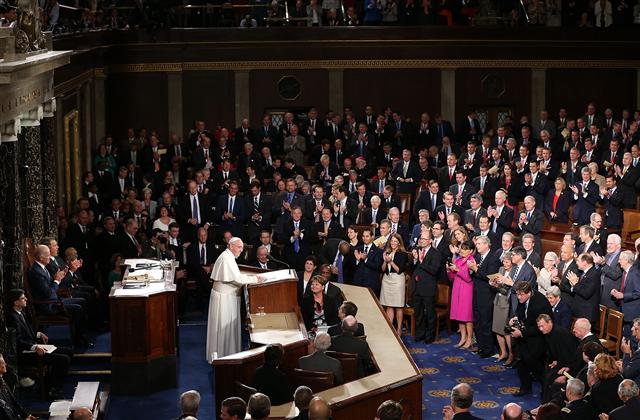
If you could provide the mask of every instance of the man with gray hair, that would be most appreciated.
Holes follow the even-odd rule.
[[[640,404],[639,389],[637,383],[629,379],[626,379],[622,381],[618,387],[618,395],[625,404],[611,411],[608,416],[608,420],[619,420],[636,419],[640,417]],[[600,420],[607,420],[601,415]]]
[[[305,386],[298,386],[294,392],[294,403],[299,412],[298,416],[295,417],[291,420],[301,420],[308,419],[308,412],[309,404],[313,397],[313,391],[309,387]]]
[[[198,412],[201,399],[200,393],[195,390],[190,390],[181,394],[180,399],[181,415],[178,419],[182,419],[189,416],[197,417]]]
[[[634,263],[635,260],[633,252],[628,250],[621,253],[619,259],[619,263],[622,270],[622,274],[619,287],[611,290],[611,296],[616,299],[624,315],[623,336],[632,340],[634,347],[637,343],[631,332],[632,321],[640,316],[640,269]]]
[[[554,323],[569,330],[572,322],[572,314],[571,307],[565,301],[561,299],[561,292],[558,286],[552,286],[546,291],[546,296],[552,308],[552,312]]]
[[[622,275],[622,271],[619,265],[619,259],[621,252],[621,237],[616,234],[609,234],[606,240],[606,256],[594,255],[594,263],[600,267],[601,275],[601,285],[600,304],[604,305],[611,309],[619,310],[616,300],[611,297],[611,290],[619,288],[620,282]],[[607,326],[601,326],[604,328]]]
[[[591,405],[588,401],[583,399],[584,395],[585,387],[584,383],[580,379],[573,378],[567,382],[565,394],[567,403],[561,411],[563,413],[561,418],[582,419],[592,418],[593,413],[593,409]]]
[[[474,392],[470,385],[466,383],[461,383],[455,386],[454,386],[451,392],[451,404],[444,407],[443,410],[443,420],[451,420],[455,418],[463,418],[469,420],[480,420],[478,417],[474,416],[470,413],[470,408],[473,402],[473,398]]]
[[[298,361],[299,368],[310,371],[331,372],[334,374],[334,384],[339,384],[343,383],[343,379],[342,366],[339,360],[328,356],[324,353],[331,347],[331,338],[326,332],[318,332],[314,341],[315,349],[314,353],[306,356],[302,356]]]
[[[519,212],[515,229],[516,233],[522,234],[531,233],[536,238],[534,250],[539,254],[541,253],[541,243],[540,234],[543,227],[544,219],[544,215],[542,211],[536,208],[536,200],[533,196],[529,195],[524,198],[524,209]]]
[[[260,420],[268,418],[270,413],[271,407],[271,403],[268,396],[264,394],[260,393],[256,393],[251,396],[247,404],[247,411],[251,416],[252,419]]]
[[[502,411],[501,420],[521,420],[523,417],[523,411],[521,406],[515,403],[509,403],[504,406]]]
[[[469,200],[470,208],[466,209],[464,215],[464,227],[471,233],[472,233],[479,228],[479,221],[481,216],[487,216],[487,210],[482,207],[483,199],[480,194],[475,193],[471,195]]]

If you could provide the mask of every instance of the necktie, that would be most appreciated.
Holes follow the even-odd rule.
[[[614,163],[615,163],[615,154],[616,153],[612,152],[611,157],[611,161],[609,162]]]
[[[518,274],[519,270],[519,266],[516,265],[513,270],[513,273],[512,278],[514,282],[516,281]]]
[[[336,260],[336,267],[338,271],[337,275],[337,279],[338,283],[344,283],[343,264],[343,256],[340,252]]]
[[[224,172],[223,173],[223,180],[226,181],[228,176],[226,171]]]
[[[291,204],[293,200],[293,193],[289,192],[288,195],[288,196],[287,200],[289,204]]]
[[[531,212],[527,212],[527,221],[529,221],[531,216]]]
[[[626,283],[627,271],[625,270],[624,272],[623,270],[621,282],[620,289],[619,291],[622,293],[624,293],[625,283]]]
[[[296,237],[294,241],[294,252],[297,253],[300,251],[300,246],[299,237]],[[295,230],[298,230],[299,228],[299,222],[294,222],[294,226]]]
[[[433,247],[437,249],[440,239],[441,238],[434,238]]]
[[[453,169],[451,168],[449,168],[449,180],[451,181],[453,177]]]
[[[379,181],[379,193],[382,194],[383,194],[384,190],[384,181],[380,180],[382,181]]]
[[[257,213],[259,212],[259,201],[258,197],[255,197],[254,202],[254,212]]]
[[[475,226],[476,225],[477,211],[473,211],[472,215],[473,215],[472,219],[473,223],[471,223]]]
[[[368,255],[369,246],[367,244],[364,248],[365,259]]]
[[[421,251],[420,258],[420,262],[422,263],[426,255],[427,249],[425,248],[424,247]]]
[[[196,220],[198,223],[199,224],[200,223],[199,208],[197,200],[197,196],[192,196],[192,218]]]
[[[229,201],[229,205],[228,212],[231,213],[233,212],[234,204],[234,197],[230,197]]]
[[[200,254],[200,263],[201,265],[205,265],[206,261],[205,247],[202,243],[201,245]]]
[[[406,177],[407,175],[408,167],[409,163],[405,161],[403,171],[403,176]]]
[[[83,234],[86,234],[86,226],[82,225],[81,224],[81,229]]]
[[[435,210],[436,206],[436,195],[434,194],[432,194],[432,211]]]

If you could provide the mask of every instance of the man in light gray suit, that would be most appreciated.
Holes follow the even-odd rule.
[[[342,366],[339,360],[326,355],[325,351],[329,349],[331,345],[331,338],[327,333],[321,332],[316,335],[314,342],[316,351],[309,355],[301,357],[298,362],[300,368],[306,370],[324,372],[333,372],[334,376],[334,384],[339,384],[343,383],[343,379]]]
[[[619,265],[619,258],[621,251],[621,237],[616,234],[610,234],[607,238],[607,253],[605,257],[598,256],[593,260],[600,266],[601,272],[601,291],[600,304],[604,305],[611,309],[620,310],[619,304],[611,295],[611,290],[619,288],[622,275],[622,271]]]
[[[555,122],[549,119],[548,112],[545,110],[541,110],[539,119],[533,121],[533,136],[539,139],[540,133],[542,130],[546,130],[549,134],[551,142],[555,139],[557,133],[556,126]]]

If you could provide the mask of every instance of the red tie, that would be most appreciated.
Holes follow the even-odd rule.
[[[426,254],[427,249],[425,248],[424,247],[421,251],[420,260],[421,264],[424,259]]]
[[[623,271],[621,282],[620,291],[622,294],[624,291],[625,285],[627,273],[627,271]]]
[[[611,163],[615,163],[615,154],[616,153],[612,152],[611,157]]]
[[[450,181],[452,180],[453,176],[453,170],[454,169],[450,168],[449,173],[449,177]]]

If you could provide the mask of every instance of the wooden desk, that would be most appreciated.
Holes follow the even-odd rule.
[[[112,389],[115,394],[146,394],[164,389],[175,388],[177,384],[176,361],[176,308],[175,303],[176,287],[173,283],[173,271],[168,282],[152,283],[145,289],[123,289],[120,283],[115,284],[110,293],[110,309],[112,340]]]
[[[401,400],[406,412],[415,418],[421,418],[422,398],[422,376],[406,348],[388,321],[380,305],[369,289],[355,286],[337,284],[343,291],[347,300],[353,301],[359,308],[357,319],[364,324],[368,342],[379,371],[364,378],[331,388],[318,394],[331,403],[333,412],[332,417],[337,420],[346,419],[374,418],[378,405],[388,399]],[[218,407],[221,400],[234,393],[233,386],[235,379],[250,385],[255,368],[263,363],[264,346],[216,360],[214,364],[216,371],[216,395]],[[285,360],[282,368],[286,371],[297,366],[298,357],[309,353],[303,341],[285,345]],[[296,415],[296,408],[292,402],[271,408],[271,417],[292,417]],[[218,382],[218,376],[225,375],[224,382]]]

